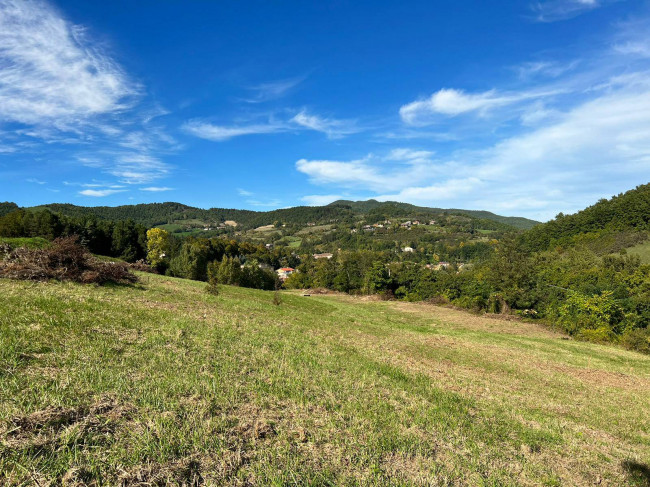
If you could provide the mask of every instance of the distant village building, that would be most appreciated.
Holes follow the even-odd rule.
[[[411,221],[407,221],[400,224],[400,227],[406,228],[410,228],[412,224],[412,222]]]
[[[274,245],[271,243],[267,243],[266,245],[265,243],[265,248],[268,249],[273,249]]]
[[[429,225],[436,225],[436,220],[431,220],[429,223]]]
[[[280,280],[282,281],[286,280],[289,276],[296,272],[295,269],[289,267],[285,267],[277,270],[276,273],[277,273]]]
[[[411,253],[416,251],[411,247],[407,246],[407,247],[402,248],[402,252],[409,252]]]
[[[319,254],[313,254],[313,258],[316,259],[323,259],[323,258],[327,259],[331,259],[333,256],[333,254],[331,253],[321,253]]]

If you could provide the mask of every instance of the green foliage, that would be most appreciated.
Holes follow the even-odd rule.
[[[173,276],[205,281],[207,278],[207,267],[210,255],[210,243],[206,240],[196,240],[192,239],[185,242],[181,247],[179,252],[170,261],[169,271]]]
[[[625,348],[647,354],[650,354],[650,328],[646,328],[644,329],[632,329],[625,332],[621,338],[621,343]]]
[[[170,234],[166,231],[158,228],[152,228],[147,231],[147,259],[153,267],[157,267],[168,260],[171,248]]]
[[[0,217],[0,237],[19,238],[32,238],[36,237],[52,240],[56,238],[75,235],[79,237],[79,241],[94,254],[118,257],[131,262],[144,258],[146,254],[146,228],[131,221],[99,221],[95,216],[71,217],[56,214],[46,210],[34,211],[17,210]]]
[[[571,245],[574,239],[586,234],[594,232],[633,229],[637,231],[650,230],[650,184],[646,184],[614,197],[609,200],[601,200],[597,203],[573,215],[565,215],[561,213],[553,220],[533,228],[522,236],[522,242],[528,248],[534,250],[546,250],[556,246],[562,246]]]

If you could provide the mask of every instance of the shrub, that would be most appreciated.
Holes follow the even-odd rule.
[[[208,264],[207,271],[208,283],[206,287],[206,292],[215,296],[219,294],[218,283],[219,285],[219,261],[213,261]]]
[[[650,354],[650,329],[645,328],[643,329],[639,329],[629,330],[624,333],[621,339],[621,344],[627,349],[636,351],[647,354]]]
[[[20,280],[35,280],[39,281],[51,279],[84,283],[103,283],[107,282],[128,283],[137,282],[137,277],[130,272],[127,263],[102,262],[92,256],[84,247],[79,244],[76,236],[55,239],[52,246],[46,249],[35,249],[19,248],[10,252],[0,264],[0,276]]]
[[[621,324],[624,317],[623,311],[613,298],[611,291],[605,291],[598,295],[588,296],[575,292],[569,293],[565,302],[559,309],[560,322],[564,325],[565,330],[571,335],[581,333],[585,337],[593,337],[600,341],[600,337],[610,334],[614,335],[620,333]],[[584,330],[592,330],[590,333]]]

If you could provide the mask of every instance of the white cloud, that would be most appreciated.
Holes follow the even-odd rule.
[[[237,189],[238,193],[242,196],[253,196],[254,193],[250,191],[245,190],[240,188]]]
[[[82,196],[97,197],[103,197],[122,192],[127,190],[113,189],[107,189],[97,190],[87,189],[79,192]]]
[[[153,155],[177,151],[178,145],[160,125],[154,125],[152,121],[168,112],[155,103],[142,107],[143,88],[131,79],[110,55],[105,44],[94,41],[87,30],[66,20],[59,11],[43,0],[0,0],[0,122],[11,122],[23,125],[2,138],[12,141],[11,150],[35,153],[45,151],[52,153],[63,148],[82,164],[119,177],[129,183],[150,181],[167,175],[171,168]],[[74,154],[74,146],[78,147],[78,153]]]
[[[139,189],[142,191],[151,192],[163,192],[170,191],[174,190],[174,188],[166,187],[144,187]]]
[[[243,101],[251,103],[260,103],[280,98],[287,94],[292,89],[306,79],[306,76],[300,76],[298,77],[290,78],[263,83],[249,88],[248,89],[254,92],[254,96]]]
[[[291,121],[305,128],[325,133],[330,138],[338,138],[361,131],[356,126],[355,121],[349,121],[323,118],[316,115],[309,114],[306,110],[302,110],[291,119]]]
[[[239,136],[257,134],[267,134],[287,131],[286,125],[272,122],[264,124],[256,124],[237,126],[221,126],[197,120],[191,120],[182,125],[182,129],[188,133],[197,137],[218,142],[227,140]]]
[[[119,66],[103,52],[89,42],[86,31],[82,27],[74,25],[65,20],[48,4],[38,0],[0,0],[0,119],[28,124],[55,123],[61,126],[75,124],[95,115],[119,111],[130,105],[130,98],[139,93],[139,87],[130,81]]]
[[[186,132],[197,137],[213,141],[222,142],[240,136],[260,134],[269,134],[303,130],[312,130],[324,133],[332,139],[355,133],[360,131],[354,121],[346,120],[329,119],[310,114],[303,110],[291,118],[283,120],[270,119],[263,123],[252,123],[229,126],[219,125],[200,120],[189,120],[180,127]]]
[[[473,94],[454,89],[441,89],[433,94],[428,98],[412,102],[402,106],[399,112],[402,119],[405,123],[412,125],[425,125],[435,122],[437,116],[453,117],[470,112],[475,112],[483,116],[493,109],[529,100],[558,94],[558,90],[548,91],[527,91],[512,93],[499,93],[494,90]]]
[[[415,183],[445,172],[445,166],[425,155],[431,152],[402,149],[396,149],[382,157],[371,154],[362,159],[348,161],[316,160],[299,159],[296,163],[296,169],[309,177],[312,183],[320,185],[334,185],[347,188],[361,188],[379,192],[386,191],[398,191]],[[396,161],[396,156],[400,157],[398,165],[389,163]]]
[[[578,61],[574,61],[567,63],[562,63],[555,61],[543,60],[545,61],[538,61],[526,62],[520,65],[515,68],[520,79],[527,80],[536,77],[556,78],[569,71],[574,70],[579,63]]]
[[[552,22],[569,19],[600,7],[615,0],[547,0],[533,3],[531,7],[535,15],[535,19],[540,22]]]

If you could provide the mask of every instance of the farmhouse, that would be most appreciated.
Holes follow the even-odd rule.
[[[275,272],[278,274],[279,279],[283,281],[287,279],[290,275],[297,271],[295,269],[288,267],[284,267],[279,269]]]
[[[411,247],[407,246],[407,247],[402,248],[402,252],[409,252],[411,253],[416,251]]]

